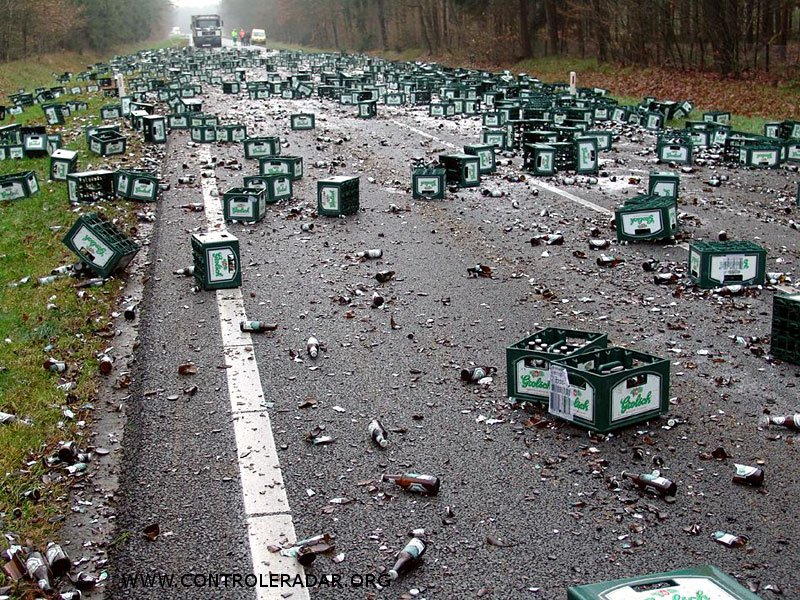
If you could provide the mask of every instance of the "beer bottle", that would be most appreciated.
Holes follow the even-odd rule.
[[[609,240],[605,239],[589,238],[589,247],[592,249],[600,250],[608,248],[611,244]]]
[[[381,481],[391,481],[406,491],[417,493],[433,495],[437,495],[440,487],[440,479],[434,476],[411,473],[404,474],[384,474]]]
[[[598,266],[603,266],[612,268],[617,266],[623,262],[623,260],[612,255],[601,254],[597,259],[596,262]]]
[[[190,267],[186,267],[173,271],[174,274],[179,275],[187,276],[191,276],[194,274],[194,270],[195,270],[194,266],[188,266]]]
[[[656,273],[654,276],[654,283],[660,285],[666,285],[670,284],[677,283],[679,277],[674,273]]]
[[[76,462],[79,453],[79,449],[76,441],[69,441],[62,443],[57,452],[58,458],[65,463],[72,464]]]
[[[486,366],[480,366],[469,369],[462,369],[460,375],[461,380],[469,382],[476,382],[485,377],[493,375],[498,370],[494,367]]]
[[[373,292],[371,303],[371,308],[378,308],[382,306],[385,302],[384,297],[377,292]]]
[[[733,482],[736,483],[758,487],[763,484],[764,476],[764,472],[762,468],[745,465],[735,464],[736,472],[733,477]]]
[[[43,592],[48,593],[54,591],[50,582],[50,573],[44,558],[40,552],[34,551],[27,555],[25,566],[29,578],[34,581]]]
[[[388,434],[378,419],[374,419],[368,424],[368,429],[371,439],[382,448],[385,448],[388,444],[388,439],[387,441]]]
[[[643,270],[648,272],[652,272],[656,270],[660,264],[658,260],[654,258],[650,258],[643,262],[642,265]]]
[[[57,360],[53,358],[48,358],[43,364],[44,369],[53,372],[61,373],[67,370],[67,366],[65,362]]]
[[[113,359],[109,356],[105,354],[98,355],[98,363],[100,372],[105,375],[109,374],[113,369]]]
[[[747,538],[742,536],[738,536],[721,531],[717,531],[712,534],[712,536],[717,542],[730,547],[743,547],[747,542]]]
[[[319,351],[319,343],[317,339],[313,336],[308,338],[307,345],[307,351],[310,357],[313,359],[317,358]]]
[[[800,413],[788,416],[769,416],[764,418],[761,425],[776,425],[795,430],[800,430]]]
[[[365,251],[360,251],[356,253],[356,258],[369,259],[374,259],[381,258],[383,253],[381,249],[370,249]]]
[[[71,560],[61,546],[54,542],[50,542],[47,544],[45,556],[54,576],[56,577],[60,577],[67,574],[71,567]]]
[[[186,209],[193,212],[199,212],[204,211],[204,203],[187,203],[189,204],[180,205],[179,208]]]
[[[240,321],[240,330],[243,332],[250,332],[259,333],[277,330],[278,326],[277,324],[273,324],[262,321]]]
[[[388,571],[392,580],[398,579],[400,575],[408,571],[412,568],[417,565],[419,561],[426,551],[426,545],[421,539],[414,537],[408,543],[403,550],[399,552],[394,567]]]
[[[621,477],[629,479],[640,488],[644,490],[649,490],[654,492],[661,496],[675,496],[677,491],[677,485],[669,479],[656,474],[647,473],[639,475],[633,475],[623,472]]]
[[[396,272],[390,270],[388,271],[383,271],[376,273],[375,278],[379,283],[384,283],[392,279]]]

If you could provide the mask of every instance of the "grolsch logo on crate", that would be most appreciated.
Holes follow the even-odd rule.
[[[660,409],[661,376],[653,373],[643,373],[620,382],[613,388],[611,396],[612,404],[612,422],[627,418],[635,415]]]
[[[325,210],[336,211],[339,207],[339,192],[338,188],[332,187],[327,187],[321,192],[322,206]]]
[[[230,281],[234,279],[236,275],[236,263],[235,254],[232,248],[228,247],[220,247],[207,250],[207,257],[209,269],[209,282],[215,282]]]
[[[87,228],[82,225],[73,236],[71,241],[74,248],[76,248],[81,256],[92,264],[100,268],[104,267],[113,254],[110,248],[100,240]]]

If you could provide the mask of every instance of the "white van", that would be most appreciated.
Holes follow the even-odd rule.
[[[264,29],[252,29],[250,40],[250,44],[266,44],[266,35]]]

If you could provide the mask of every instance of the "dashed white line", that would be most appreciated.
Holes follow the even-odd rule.
[[[432,139],[444,145],[454,149],[458,149],[458,146],[444,140],[417,128],[397,120],[393,118],[392,123],[408,129],[413,132],[417,134],[427,138]]]
[[[299,575],[304,579],[304,570],[296,560],[270,551],[268,546],[284,539],[290,542],[297,541],[274,439],[251,336],[240,330],[239,321],[246,318],[241,290],[237,288],[216,291],[232,418],[248,533],[249,546],[255,575],[269,578],[270,573],[289,576],[291,582]],[[215,177],[202,178],[202,188],[205,212],[209,230],[226,230]],[[257,587],[255,591],[257,600],[286,600],[284,594],[290,591],[292,600],[304,600],[310,598],[306,588],[286,590],[279,587]],[[207,163],[211,157],[210,147],[203,145],[198,153],[200,160]]]

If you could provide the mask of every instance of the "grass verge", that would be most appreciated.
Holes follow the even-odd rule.
[[[77,258],[61,241],[79,215],[69,203],[66,182],[49,180],[50,157],[0,160],[0,175],[34,171],[41,189],[29,198],[0,202],[0,392],[0,411],[18,416],[14,424],[0,425],[0,472],[3,478],[0,490],[0,531],[15,533],[20,540],[28,540],[41,548],[54,534],[67,509],[68,486],[77,480],[62,469],[47,468],[42,459],[52,454],[61,440],[76,440],[82,450],[91,444],[88,428],[100,380],[97,355],[113,343],[106,334],[114,332],[111,315],[125,282],[113,278],[101,287],[78,290],[75,286],[80,280],[63,276],[50,283],[39,283],[39,278],[48,276],[55,267],[76,262]],[[89,109],[70,115],[63,126],[47,126],[48,134],[61,133],[63,147],[79,151],[79,172],[115,162],[116,157],[104,158],[88,153],[83,127],[100,122],[100,107],[118,100],[97,95],[59,97],[59,104],[72,99],[86,100]],[[37,85],[56,86],[51,67],[33,66],[29,77],[23,72],[29,63],[0,64],[4,81],[25,79],[28,91]],[[133,224],[135,205],[124,201],[90,207],[119,222],[123,231]],[[13,121],[19,124],[45,125],[43,110],[37,105],[28,108]],[[42,366],[49,356],[68,363],[64,374],[51,373]],[[138,134],[129,134],[127,160],[136,155],[141,147]],[[66,70],[77,70],[76,65],[56,57],[46,64],[59,64]],[[0,572],[0,587],[4,586],[4,576]],[[125,48],[129,53],[140,48]]]

